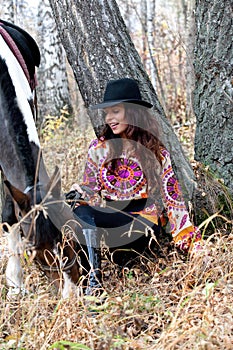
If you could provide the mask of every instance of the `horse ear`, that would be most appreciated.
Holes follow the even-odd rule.
[[[52,194],[54,198],[60,198],[61,190],[61,178],[60,171],[57,165],[48,185],[47,186],[47,192],[51,191]]]
[[[30,197],[26,194],[22,192],[11,184],[8,180],[5,180],[4,183],[7,187],[12,197],[17,203],[21,211],[28,212],[30,209]]]

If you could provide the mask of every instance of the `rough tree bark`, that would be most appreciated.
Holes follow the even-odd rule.
[[[152,85],[143,67],[139,56],[132,42],[118,8],[115,0],[50,0],[50,4],[55,18],[59,34],[63,45],[66,51],[68,59],[73,71],[86,107],[97,102],[102,98],[106,83],[111,78],[116,78],[128,76],[138,80],[143,97],[154,105],[154,111],[161,124],[164,135],[163,141],[168,149],[172,153],[175,170],[182,184],[187,199],[191,199],[195,185],[195,177],[192,169],[184,154],[181,146],[169,122],[165,116],[163,110]],[[92,123],[96,133],[98,133],[97,124],[102,122],[93,119]]]
[[[224,180],[225,185],[233,191],[233,102],[232,69],[233,49],[232,39],[233,37],[233,26],[232,20],[233,16],[232,0],[208,0],[204,1],[200,0],[196,0],[196,43],[194,64],[196,79],[196,85],[194,93],[194,109],[197,120],[197,124],[195,140],[195,158],[211,168],[216,175]]]

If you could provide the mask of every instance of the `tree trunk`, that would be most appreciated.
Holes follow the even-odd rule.
[[[147,0],[147,30],[148,40],[147,38],[148,43],[149,57],[150,57],[149,66],[150,77],[152,84],[156,90],[156,82],[158,75],[157,67],[156,66],[154,56],[154,45],[155,25],[154,21],[155,15],[155,0]]]
[[[193,105],[193,93],[195,86],[195,76],[193,63],[194,59],[193,54],[194,56],[195,34],[195,23],[194,12],[195,0],[189,0],[187,5],[184,0],[182,0],[183,10],[185,17],[185,22],[186,34],[185,38],[186,54],[186,67],[185,71],[186,77],[186,119],[191,121],[194,116]]]
[[[0,15],[2,19],[13,23],[15,22],[15,17],[16,13],[15,9],[14,2],[13,0],[2,0],[0,6]]]
[[[40,0],[38,10],[38,43],[40,47],[41,55],[41,63],[38,72],[38,81],[39,83],[37,88],[38,100],[38,107],[40,114],[39,119],[39,123],[42,123],[44,115],[60,116],[60,110],[66,105],[68,106],[68,110],[71,111],[71,106],[68,82],[66,62],[66,57],[63,46],[61,44],[57,31],[55,23],[48,0]]]
[[[212,0],[196,0],[196,25],[197,29],[194,67],[196,78],[196,87],[194,93],[194,109],[197,119],[197,123],[195,141],[195,158],[211,168],[216,176],[223,179],[225,184],[233,191],[233,136],[232,132],[233,128],[233,108],[232,100],[233,96],[232,79],[232,57],[233,49],[232,40],[233,36],[232,15],[232,1]]]
[[[106,83],[110,79],[118,78],[128,76],[133,78],[138,81],[144,99],[150,101],[154,106],[154,112],[162,127],[164,136],[163,141],[172,155],[175,170],[183,188],[185,197],[191,199],[195,185],[195,177],[189,163],[186,159],[181,146],[169,122],[165,116],[163,110],[152,85],[143,67],[139,56],[132,42],[118,8],[115,0],[78,0],[74,1],[66,0],[49,0],[51,5],[61,39],[67,54],[68,59],[72,68],[86,107],[100,101],[102,98]],[[95,131],[98,135],[98,123],[102,124],[103,120],[98,120],[90,114]]]

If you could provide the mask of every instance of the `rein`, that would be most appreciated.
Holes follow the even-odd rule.
[[[68,264],[69,265],[66,265],[67,263],[66,261],[65,265],[65,266],[58,268],[60,267],[54,267],[42,264],[38,259],[35,259],[38,264],[41,268],[41,269],[46,271],[57,272],[62,271],[66,272],[70,270],[72,268],[76,261],[76,255],[74,255],[74,256]]]
[[[46,265],[41,263],[39,259],[35,258],[36,263],[40,266],[41,269],[45,271],[56,272],[62,271],[66,272],[70,270],[72,268],[76,261],[76,260],[77,257],[75,253],[73,257],[69,262],[67,260],[64,264],[64,266],[57,267]],[[25,195],[26,194],[33,190],[37,189],[43,185],[38,182],[36,185],[27,186],[24,191]],[[26,224],[31,224],[31,220],[28,219],[26,215],[26,218],[21,218],[21,221]],[[66,205],[64,201],[61,203],[63,203],[62,207],[59,212],[60,215],[64,210],[65,206]],[[77,245],[76,241],[75,244]],[[33,249],[33,247],[30,248]]]
[[[26,194],[30,192],[32,190],[38,188],[42,186],[42,183],[41,185],[38,181],[38,183],[36,183],[36,185],[27,186],[23,192]]]

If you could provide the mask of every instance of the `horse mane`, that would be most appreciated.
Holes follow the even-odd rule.
[[[8,33],[12,38],[18,47],[21,53],[24,58],[28,68],[31,79],[35,78],[34,77],[35,71],[35,66],[39,67],[40,61],[40,53],[39,48],[36,42],[35,41],[26,31],[12,23],[0,19],[0,23],[2,26]]]

